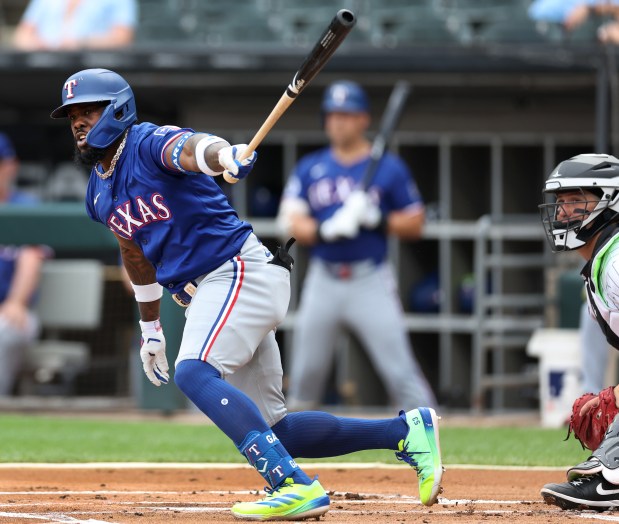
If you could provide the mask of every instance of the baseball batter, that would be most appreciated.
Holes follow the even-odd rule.
[[[294,336],[288,400],[291,409],[313,408],[320,404],[333,356],[334,344],[339,328],[343,326],[351,330],[363,344],[393,403],[411,407],[420,405],[434,406],[436,402],[431,389],[414,356],[404,324],[402,310],[391,268],[386,262],[388,233],[403,239],[417,239],[421,235],[424,219],[424,206],[416,185],[406,165],[397,157],[388,153],[381,160],[366,193],[359,186],[370,160],[370,143],[365,135],[370,122],[368,96],[359,84],[349,81],[338,81],[325,90],[322,106],[325,130],[331,145],[301,159],[290,177],[280,206],[279,223],[283,230],[311,248],[312,256],[303,289]]]
[[[287,413],[282,390],[282,367],[274,329],[285,316],[289,301],[292,260],[285,247],[273,255],[256,238],[249,223],[240,220],[213,178],[223,172],[240,180],[249,174],[257,155],[241,161],[246,145],[232,145],[218,136],[170,125],[160,126],[148,122],[138,123],[134,95],[128,83],[117,73],[100,68],[75,72],[62,86],[62,105],[52,112],[52,118],[68,117],[76,148],[76,159],[92,167],[86,199],[88,216],[109,228],[118,240],[124,265],[131,280],[141,314],[142,344],[140,353],[146,375],[155,386],[169,383],[165,338],[159,316],[160,300],[164,287],[186,311],[186,323],[176,364],[175,383],[231,440],[268,483],[267,496],[258,502],[237,503],[231,510],[237,518],[257,520],[281,520],[317,517],[327,512],[331,500],[321,485],[299,468],[293,457],[334,456],[364,449],[391,449],[418,471],[420,498],[428,506],[437,501],[442,473],[436,412],[424,406],[385,420],[346,419],[319,412]]]

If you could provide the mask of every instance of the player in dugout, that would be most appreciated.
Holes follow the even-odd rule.
[[[540,206],[543,226],[554,252],[575,250],[587,261],[581,272],[583,278],[590,312],[594,317],[611,345],[619,350],[619,159],[606,154],[581,154],[560,163],[549,176],[544,187],[546,202]],[[574,402],[569,428],[584,447],[592,451],[592,455],[584,462],[567,470],[567,482],[547,484],[541,489],[541,495],[548,504],[556,505],[563,509],[589,509],[602,511],[619,506],[619,422],[617,405],[619,386],[611,386],[596,394],[587,393]]]
[[[344,327],[356,334],[394,404],[436,406],[436,399],[414,354],[405,326],[395,278],[387,259],[388,236],[392,234],[400,239],[417,240],[421,235],[425,218],[424,204],[416,184],[406,164],[391,152],[383,155],[377,165],[375,175],[364,190],[364,178],[371,161],[370,155],[372,144],[366,136],[370,121],[370,102],[366,91],[356,82],[341,79],[328,86],[324,93],[322,104],[322,116],[329,145],[305,156],[299,161],[288,180],[279,210],[278,223],[281,229],[311,248],[311,257],[295,325],[288,395],[290,410],[312,409],[320,405],[335,350],[335,339],[339,329]]]
[[[250,224],[240,219],[213,177],[223,174],[240,180],[249,174],[258,154],[241,161],[246,144],[231,145],[219,136],[170,125],[159,126],[148,122],[138,123],[135,99],[130,85],[117,73],[103,69],[89,69],[72,74],[62,86],[62,104],[51,113],[52,118],[68,118],[75,143],[76,160],[92,168],[86,198],[87,215],[111,229],[119,243],[123,262],[132,283],[141,315],[142,344],[140,352],[145,373],[155,387],[169,382],[165,337],[159,315],[163,287],[186,309],[186,323],[176,363],[174,381],[184,394],[231,439],[239,451],[268,483],[266,497],[256,502],[240,502],[231,507],[235,518],[254,520],[297,520],[326,514],[331,500],[319,482],[306,474],[293,459],[335,456],[368,449],[390,449],[417,471],[421,503],[431,505],[437,501],[442,475],[437,415],[432,408],[419,407],[389,419],[373,420],[339,417],[320,412],[288,413],[282,391],[282,365],[274,330],[286,314],[290,296],[290,273],[293,261],[285,247],[272,254],[258,240]]]

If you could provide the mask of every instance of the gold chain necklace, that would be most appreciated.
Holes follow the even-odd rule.
[[[104,180],[112,176],[116,166],[118,160],[124,149],[128,133],[128,130],[126,130],[123,139],[118,148],[111,162],[109,169],[101,174],[95,165],[95,170],[98,177]]]

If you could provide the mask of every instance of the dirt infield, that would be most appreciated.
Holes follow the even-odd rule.
[[[209,467],[170,468],[152,467],[140,468],[130,467],[52,468],[24,467],[0,468],[0,523],[133,523],[137,522],[186,524],[235,521],[228,509],[235,501],[255,499],[263,483],[258,475],[248,467],[229,468]],[[445,491],[437,504],[429,509],[421,506],[417,497],[416,477],[408,467],[362,468],[345,465],[328,468],[308,465],[305,469],[311,474],[318,474],[323,485],[333,492],[331,510],[321,520],[327,523],[369,522],[480,523],[515,520],[524,523],[559,524],[569,520],[581,522],[607,521],[619,522],[619,513],[566,512],[544,504],[538,493],[543,483],[561,481],[564,475],[559,471],[448,469],[444,478]]]

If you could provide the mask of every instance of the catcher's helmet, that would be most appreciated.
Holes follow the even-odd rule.
[[[88,69],[76,73],[69,77],[64,84],[62,92],[62,104],[51,113],[51,118],[62,118],[67,116],[67,108],[72,105],[95,102],[105,102],[109,104],[103,112],[99,120],[88,133],[86,140],[91,147],[98,148],[106,148],[119,138],[126,129],[137,120],[137,113],[134,95],[128,83],[119,75],[112,71],[104,69]]]
[[[553,252],[577,249],[582,246],[607,225],[619,220],[619,159],[613,156],[604,154],[581,154],[562,162],[555,168],[546,181],[544,189],[545,203],[539,206],[545,231]],[[574,208],[572,213],[560,220],[559,216],[564,204],[559,195],[566,192],[578,192],[582,195],[572,202]]]
[[[329,86],[325,91],[322,104],[322,113],[337,112],[353,113],[364,112],[369,112],[370,107],[367,95],[363,88],[357,83],[350,81],[338,81]]]

